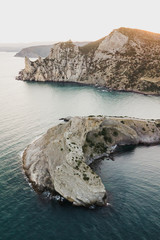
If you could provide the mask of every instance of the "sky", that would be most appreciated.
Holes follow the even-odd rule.
[[[103,37],[110,33],[114,29],[121,27],[127,27],[141,29],[150,31],[160,33],[160,0],[0,0],[0,43],[11,43],[50,41],[66,41],[70,39],[73,41],[93,41]]]

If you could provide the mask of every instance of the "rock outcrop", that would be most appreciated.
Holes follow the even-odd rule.
[[[160,95],[160,34],[157,34],[140,30],[124,28],[120,28],[115,30],[107,36],[97,41],[89,43],[84,46],[78,46],[70,41],[66,42],[61,42],[54,45],[50,52],[49,56],[40,61],[30,62],[30,66],[34,69],[31,71],[26,68],[19,73],[18,79],[28,81],[40,81],[73,82],[84,84],[90,84],[105,87],[109,89],[123,91],[132,91],[147,94],[151,94]]]
[[[115,151],[116,147],[125,145],[152,144],[160,144],[160,120],[145,120],[117,117],[91,116],[89,117],[76,117],[64,119],[65,121],[54,127],[49,129],[46,134],[45,134],[26,148],[23,154],[23,167],[27,176],[37,191],[43,191],[47,189],[52,192],[56,191],[69,201],[78,206],[101,205],[105,205],[107,196],[105,188],[100,178],[90,167],[90,163],[98,159],[109,156],[111,152]]]

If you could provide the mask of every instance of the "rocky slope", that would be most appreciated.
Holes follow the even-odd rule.
[[[54,81],[73,82],[85,84],[90,84],[102,86],[112,90],[129,91],[133,91],[142,93],[160,95],[160,34],[157,34],[140,30],[124,28],[120,28],[115,30],[105,37],[97,41],[93,42],[81,47],[77,46],[70,41],[66,42],[61,42],[54,45],[49,55],[44,60],[40,59],[34,62],[29,61],[26,57],[25,69],[20,72],[17,79],[21,80],[36,81]]]
[[[52,192],[56,191],[69,201],[78,206],[101,205],[105,205],[107,196],[105,188],[99,176],[93,172],[89,165],[92,162],[96,160],[107,156],[116,149],[117,146],[127,145],[150,144],[160,144],[160,120],[145,120],[126,118],[112,117],[96,116],[98,117],[91,116],[89,117],[75,117],[67,119],[62,123],[48,130],[47,133],[31,144],[26,148],[23,154],[23,167],[26,174],[36,190],[43,191],[47,189]]]

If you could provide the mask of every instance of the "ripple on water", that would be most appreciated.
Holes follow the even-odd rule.
[[[111,206],[100,208],[95,208],[94,210],[74,207],[69,204],[60,205],[57,201],[37,194],[32,190],[25,178],[22,170],[21,155],[26,146],[30,143],[38,136],[46,132],[48,128],[58,123],[58,119],[62,117],[80,115],[105,115],[118,116],[125,115],[142,118],[160,118],[160,111],[156,111],[160,108],[160,97],[146,96],[130,93],[118,93],[92,87],[49,83],[28,83],[14,80],[14,77],[24,65],[24,59],[13,57],[13,53],[0,53],[0,60],[2,68],[0,72],[0,87],[2,94],[0,94],[0,111],[1,115],[0,122],[0,185],[0,238],[7,240],[22,240],[36,239],[41,240],[50,239],[69,240],[73,239],[80,240],[107,240],[105,239],[114,240],[158,240],[160,231],[160,219],[159,215],[160,209],[159,201],[160,197],[160,190],[159,186],[160,178],[160,146],[146,147],[141,147],[115,155],[115,161],[109,161],[105,160],[98,163],[96,171],[101,176],[109,195],[109,202]]]

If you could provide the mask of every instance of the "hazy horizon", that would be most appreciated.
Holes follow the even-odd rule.
[[[83,0],[79,1],[73,0],[46,0],[45,2],[41,0],[28,0],[27,2],[23,0],[5,0],[1,5],[2,12],[0,16],[1,32],[0,44],[15,43],[50,42],[66,41],[70,39],[73,41],[93,41],[109,34],[114,29],[121,27],[126,27],[140,29],[153,32],[160,33],[159,18],[159,1],[156,0],[148,1],[141,0],[141,1],[136,0],[132,2],[125,0],[120,1],[116,0],[109,1],[105,0],[95,0],[94,2],[90,0]]]
[[[61,41],[60,39],[59,41],[57,40],[56,42],[53,38],[53,41],[50,40],[46,41],[48,40],[44,41],[40,41],[36,40],[38,41],[19,42],[0,42],[0,46],[2,47],[4,45],[5,46],[9,45],[7,46],[12,45],[10,46],[14,45],[16,46],[21,45],[32,46],[45,45],[49,44],[48,45],[56,44],[55,43],[63,41],[62,39]],[[89,42],[98,40],[98,39],[86,40],[88,39],[84,40],[80,40],[78,39],[73,41],[74,42]],[[137,29],[153,33],[157,33],[160,34],[160,33],[151,31],[138,28],[129,28],[132,29]],[[109,31],[109,33],[105,35],[106,36],[110,34],[113,30],[114,30],[116,29],[112,29],[110,33]],[[70,40],[72,41],[72,39],[66,39],[68,40],[64,40],[64,41],[68,41]],[[99,39],[101,38],[104,37],[104,36],[101,36]],[[126,28],[128,27],[123,27]]]

